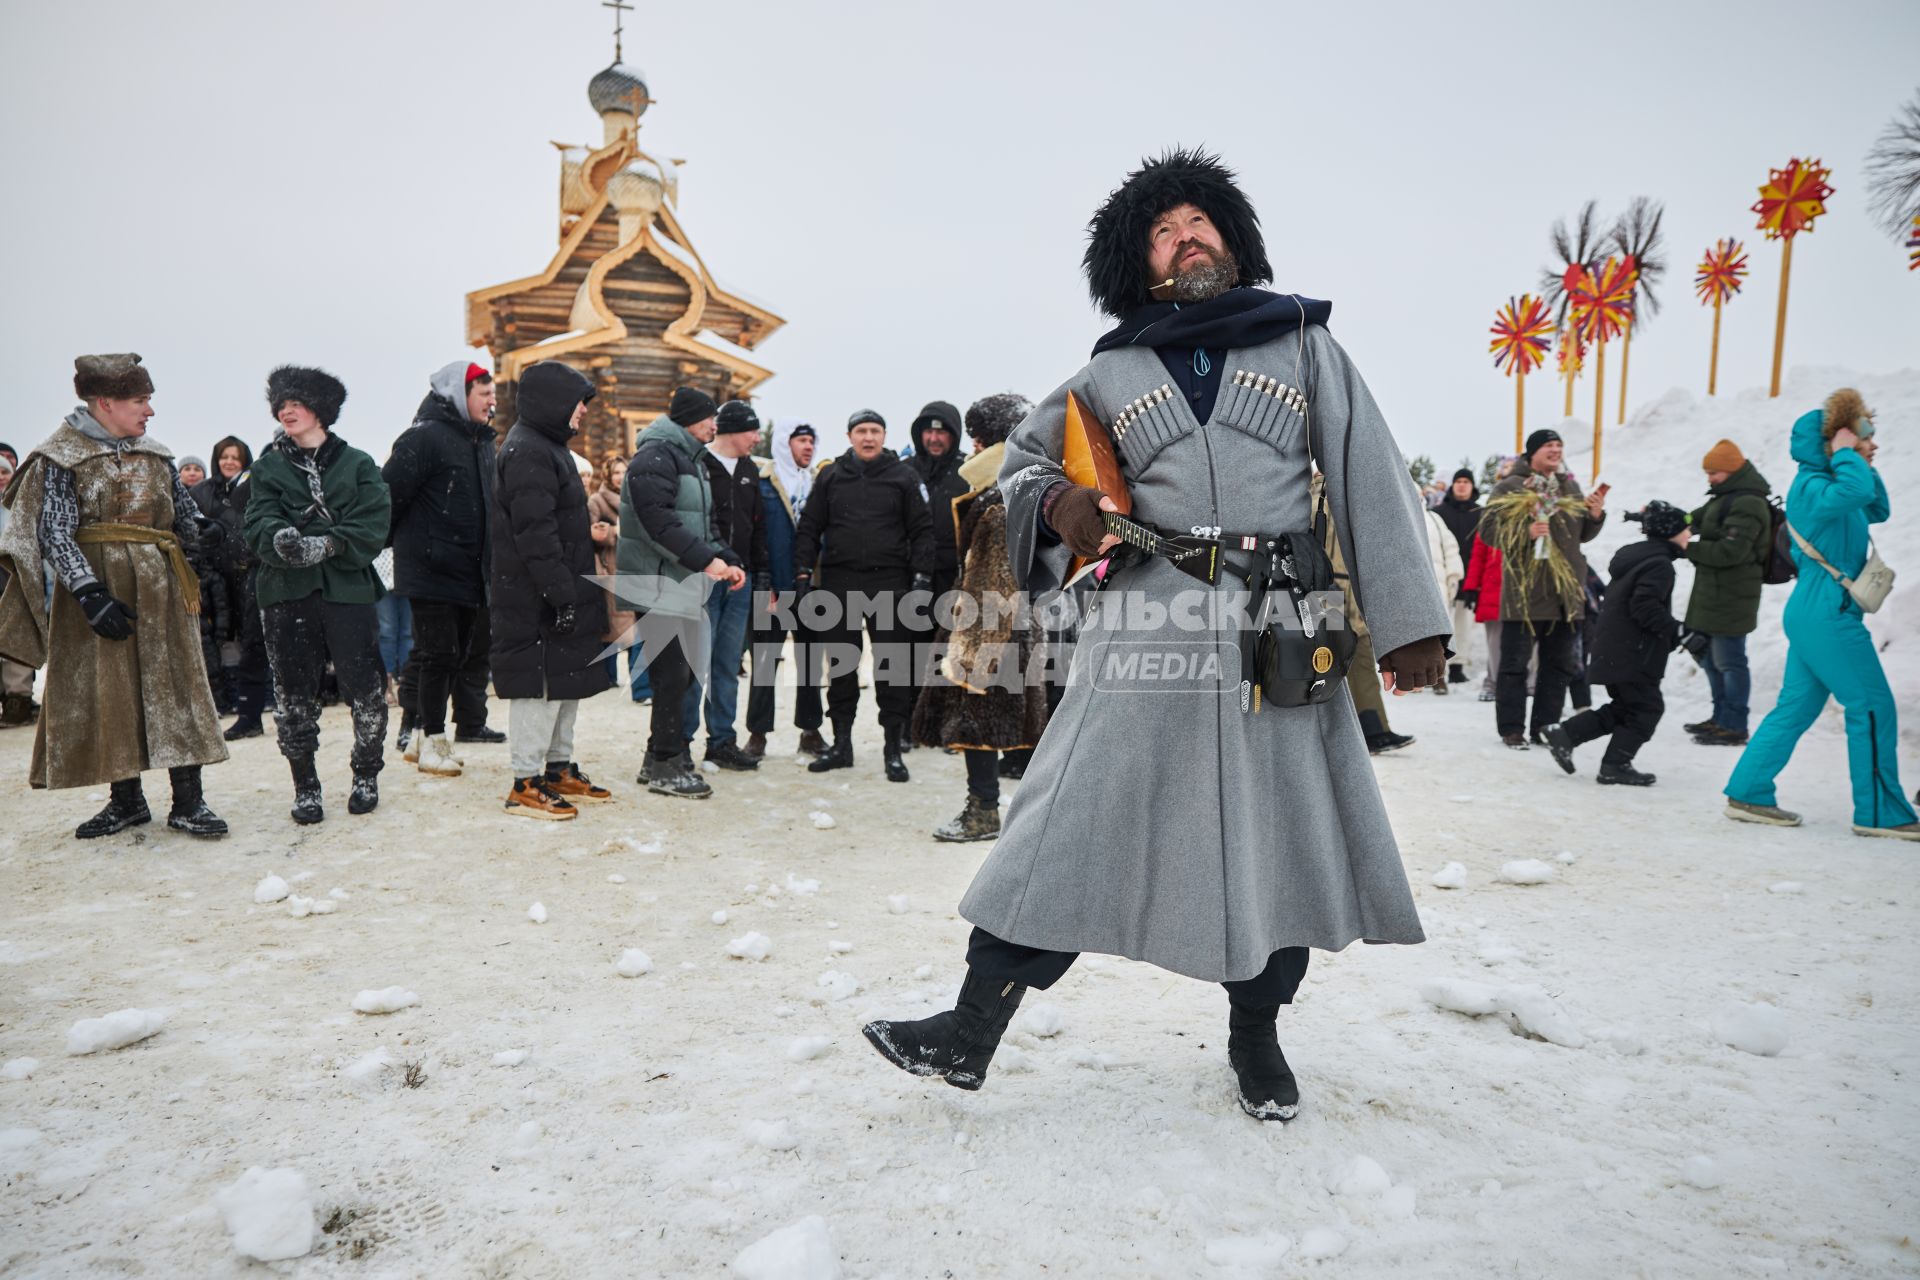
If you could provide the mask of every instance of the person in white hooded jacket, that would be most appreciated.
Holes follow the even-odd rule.
[[[1423,497],[1423,509],[1426,526],[1430,561],[1437,582],[1442,592],[1442,600],[1452,601],[1465,575],[1465,568],[1460,553],[1457,538],[1434,508],[1425,506]],[[1449,692],[1448,683],[1442,680],[1433,686],[1435,694],[1444,695]],[[1416,492],[1420,488],[1415,482]]]
[[[757,758],[764,755],[767,737],[773,731],[775,716],[775,683],[784,642],[791,633],[798,669],[794,725],[802,731],[798,748],[804,754],[818,754],[827,748],[820,731],[823,719],[817,660],[804,641],[802,632],[773,608],[774,600],[753,601],[752,686],[748,696],[746,753]],[[795,552],[797,524],[814,481],[815,429],[801,418],[778,418],[771,429],[770,459],[758,459],[770,565],[771,588],[775,596],[789,598],[795,586]]]

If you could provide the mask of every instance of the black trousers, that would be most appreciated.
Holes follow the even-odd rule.
[[[301,599],[274,604],[262,611],[266,645],[275,691],[277,738],[281,753],[291,761],[314,756],[319,744],[320,689],[330,659],[342,697],[351,712],[354,732],[351,762],[355,775],[375,775],[383,768],[383,742],[387,725],[383,667],[378,645],[378,621],[374,604],[329,603],[317,592]]]
[[[1664,713],[1664,700],[1658,682],[1608,683],[1605,687],[1610,701],[1601,707],[1581,712],[1566,722],[1563,727],[1575,744],[1584,743],[1612,734],[1603,759],[1604,763],[1617,766],[1630,766],[1638,751],[1653,735]]]
[[[417,691],[410,702],[403,691],[402,706],[414,712],[421,732],[429,737],[446,733],[448,695],[452,696],[454,724],[461,729],[483,728],[487,720],[487,687],[489,678],[490,622],[486,606],[471,606],[415,598],[411,603],[413,647],[407,665],[417,667]]]
[[[1045,990],[1064,975],[1078,957],[1078,953],[1050,951],[1007,942],[975,926],[970,935],[967,960],[969,968],[989,978],[1015,981],[1038,990]],[[1305,947],[1286,947],[1272,953],[1264,970],[1254,978],[1221,983],[1234,1003],[1259,1007],[1291,1004],[1308,967],[1309,949]]]
[[[1569,683],[1580,675],[1575,653],[1575,638],[1579,623],[1561,622],[1528,623],[1508,620],[1502,626],[1499,675],[1496,684],[1496,724],[1501,736],[1540,730],[1561,720]],[[1527,717],[1527,677],[1529,661],[1537,645],[1539,657],[1531,721]]]
[[[677,636],[665,644],[657,654],[650,650],[645,654],[652,691],[650,731],[648,750],[652,760],[663,763],[677,759],[688,745],[682,731],[682,703],[694,677],[690,662]]]
[[[860,696],[858,665],[864,634],[872,642],[875,695],[882,729],[904,734],[915,696],[912,633],[900,624],[901,603],[911,583],[911,574],[905,569],[864,573],[835,570],[821,589],[830,592],[838,606],[838,621],[814,632],[815,643],[825,646],[821,655],[835,673],[831,676],[827,700],[828,712],[837,739],[849,733],[856,718]],[[877,606],[860,609],[861,597],[884,597]]]
[[[776,684],[783,645],[791,635],[797,669],[793,725],[803,731],[819,729],[823,722],[822,700],[818,675],[818,654],[806,643],[807,632],[798,626],[788,627],[778,616],[768,613],[756,598],[752,632],[752,683],[748,696],[745,723],[749,733],[770,734],[774,731],[776,714]]]
[[[999,799],[999,779],[998,768],[1000,753],[993,750],[968,748],[964,752],[968,793],[990,807],[997,807]]]
[[[241,577],[236,597],[240,616],[238,631],[239,663],[232,669],[231,692],[236,715],[244,719],[259,720],[265,710],[271,677],[264,633],[264,624],[256,593],[258,567],[248,569]]]

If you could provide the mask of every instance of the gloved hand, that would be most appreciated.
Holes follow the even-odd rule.
[[[562,637],[571,636],[576,628],[577,622],[576,607],[571,604],[559,606],[556,610],[552,630],[554,634]]]
[[[1457,599],[1470,610],[1477,610],[1480,593],[1479,589],[1462,587],[1457,593]]]
[[[812,573],[804,571],[796,573],[794,593],[796,601],[805,597],[814,589]]]
[[[1108,535],[1099,504],[1101,495],[1099,491],[1090,487],[1075,485],[1062,491],[1054,501],[1047,515],[1047,521],[1061,541],[1077,557],[1089,557],[1100,554],[1101,544]]]
[[[337,552],[339,544],[329,535],[306,535],[290,525],[275,533],[272,542],[275,552],[290,566],[298,568],[316,565]]]
[[[203,517],[197,523],[197,531],[202,550],[210,555],[224,547],[226,528],[216,520],[207,519]]]
[[[1711,637],[1704,633],[1682,626],[1679,631],[1676,642],[1677,647],[1683,648],[1697,660],[1709,649]]]
[[[909,592],[931,592],[933,584],[931,576],[924,573],[914,573],[911,578]]]
[[[1379,668],[1382,674],[1392,677],[1387,686],[1401,692],[1409,692],[1439,683],[1446,678],[1446,636],[1433,636],[1404,645],[1379,659]]]
[[[133,621],[138,617],[133,607],[114,598],[105,586],[96,582],[85,587],[75,594],[75,598],[95,633],[104,639],[124,642],[133,635]]]

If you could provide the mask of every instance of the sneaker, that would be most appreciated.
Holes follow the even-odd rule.
[[[398,739],[403,760],[409,763],[417,764],[421,757],[426,736],[412,726],[403,724]]]
[[[1799,827],[1802,821],[1799,814],[1771,805],[1750,804],[1729,798],[1724,813],[1728,818],[1738,821],[1783,827]]]
[[[1411,735],[1401,735],[1390,731],[1366,735],[1366,744],[1370,754],[1377,755],[1401,749],[1414,743],[1416,739]]]
[[[1595,781],[1602,785],[1623,785],[1641,787],[1654,785],[1656,778],[1654,774],[1636,770],[1629,766],[1602,763]]]
[[[716,764],[723,769],[734,771],[751,771],[759,769],[759,762],[754,756],[743,750],[733,741],[727,741],[709,744],[704,756],[705,760]]]
[[[706,799],[712,795],[712,788],[698,772],[685,759],[678,759],[666,764],[655,763],[649,770],[647,787],[650,792],[679,798],[694,799]]]
[[[610,791],[593,783],[582,773],[575,762],[566,762],[557,766],[549,764],[544,780],[547,788],[573,804],[588,803],[592,804],[609,803],[614,799]]]
[[[1893,827],[1873,827],[1854,824],[1852,829],[1856,836],[1888,838],[1911,841],[1920,841],[1920,821]]]
[[[261,719],[257,716],[238,718],[223,734],[223,739],[229,742],[263,736],[264,730]]]
[[[444,733],[424,738],[424,745],[418,740],[425,735],[418,735],[415,742],[418,747],[417,763],[421,772],[436,776],[456,777],[461,775],[463,766],[461,761],[454,755],[450,741]]]
[[[970,794],[961,813],[953,819],[933,830],[932,835],[935,840],[946,842],[969,842],[995,839],[1002,828],[998,806],[990,806]]]
[[[1681,725],[1683,732],[1691,735],[1698,735],[1710,732],[1718,728],[1715,721],[1710,718],[1702,721]]]
[[[1564,726],[1557,724],[1548,727],[1543,733],[1546,744],[1554,761],[1569,775],[1576,773],[1573,757],[1574,744]]]
[[[1517,733],[1501,734],[1501,740],[1504,745],[1513,750],[1522,751],[1529,750],[1529,743],[1523,735]]]
[[[505,810],[508,815],[555,821],[571,820],[577,817],[578,811],[569,801],[561,796],[541,777],[515,778],[514,785],[505,802]]]
[[[484,724],[477,726],[456,728],[455,739],[456,743],[470,743],[493,744],[506,742],[507,736],[504,732],[491,728]]]
[[[1709,726],[1706,730],[1693,734],[1693,740],[1696,744],[1710,746],[1725,746],[1742,747],[1747,744],[1750,735],[1746,732],[1733,732],[1715,724]]]

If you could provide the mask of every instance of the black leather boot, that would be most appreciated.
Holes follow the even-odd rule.
[[[362,815],[372,812],[379,804],[378,775],[371,773],[355,773],[349,797],[348,810],[350,814]]]
[[[897,728],[885,729],[885,741],[883,749],[883,759],[886,779],[891,782],[902,783],[910,781],[910,775],[903,758],[903,732]]]
[[[836,726],[833,744],[815,760],[807,766],[809,772],[820,773],[836,769],[853,767],[854,757],[851,741],[851,726],[843,730]]]
[[[295,822],[302,825],[317,824],[323,820],[322,789],[313,756],[289,760],[295,785],[295,800],[291,815]]]
[[[1229,1062],[1237,1078],[1239,1104],[1248,1115],[1263,1121],[1290,1121],[1298,1113],[1299,1089],[1277,1041],[1276,1024],[1280,1006],[1255,1007],[1230,1000]]]
[[[140,777],[112,782],[110,799],[105,808],[77,828],[75,834],[78,839],[93,839],[115,834],[128,828],[150,822],[151,815],[143,792]]]
[[[980,1088],[993,1055],[1028,988],[1006,979],[990,979],[969,970],[953,1010],[911,1022],[873,1021],[862,1032],[877,1051],[895,1065],[915,1075],[941,1077],[951,1086],[972,1091]]]
[[[172,804],[166,825],[171,829],[195,836],[218,837],[228,835],[228,824],[205,804],[202,788],[202,771],[200,766],[171,767],[169,774],[172,791]]]

